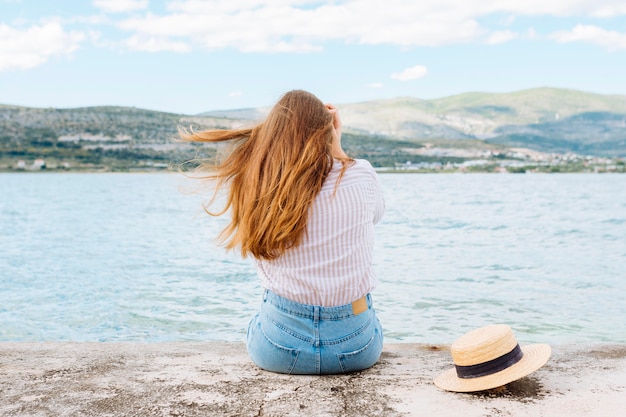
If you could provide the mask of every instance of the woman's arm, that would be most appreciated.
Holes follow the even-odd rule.
[[[326,106],[333,116],[333,128],[332,153],[333,157],[339,159],[343,159],[348,158],[346,154],[343,150],[341,146],[342,123],[340,118],[338,109],[334,105],[330,104],[326,104]]]

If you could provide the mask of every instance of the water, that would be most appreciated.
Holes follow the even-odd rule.
[[[626,342],[626,175],[561,174],[555,175],[451,175],[381,174],[388,211],[378,227],[375,262],[381,284],[374,294],[375,305],[386,332],[386,342],[449,343],[466,331],[490,323],[509,323],[523,343]],[[172,174],[0,174],[0,341],[243,341],[247,322],[259,304],[261,290],[251,263],[216,247],[213,238],[224,225],[225,219],[209,217],[200,209],[204,196],[186,193],[194,181]]]

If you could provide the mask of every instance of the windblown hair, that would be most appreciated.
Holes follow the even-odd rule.
[[[305,235],[309,209],[332,168],[334,159],[331,153],[333,130],[333,115],[317,97],[305,91],[295,90],[283,95],[263,122],[252,128],[233,130],[210,130],[199,132],[179,131],[183,140],[198,142],[216,142],[231,141],[233,147],[223,160],[215,165],[205,161],[199,168],[210,173],[203,178],[215,181],[215,193],[210,205],[221,188],[228,187],[225,207],[219,212],[206,211],[211,215],[218,216],[230,210],[231,218],[230,222],[217,239],[228,249],[240,248],[243,258],[250,254],[259,259],[275,259],[291,248],[299,245]],[[341,159],[342,166],[341,177],[351,159]]]

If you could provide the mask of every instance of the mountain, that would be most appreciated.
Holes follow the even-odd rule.
[[[518,146],[549,152],[572,152],[596,155],[615,156],[626,156],[626,96],[603,95],[563,89],[540,88],[504,94],[469,93],[431,100],[421,100],[413,98],[400,98],[389,100],[378,100],[341,106],[341,113],[345,125],[366,132],[412,140],[437,139],[480,139],[490,143]]]
[[[455,148],[501,149],[506,147],[525,148],[537,151],[626,158],[626,96],[597,94],[565,89],[538,88],[510,93],[468,93],[430,100],[406,97],[338,105],[344,126],[344,145],[353,156],[370,158],[375,165],[382,166],[413,160],[429,161],[415,157],[415,148],[434,145]],[[109,106],[66,109],[21,107],[0,104],[0,164],[11,165],[17,159],[49,158],[59,161],[71,160],[79,164],[89,163],[113,166],[120,161],[120,167],[143,161],[165,164],[213,156],[217,150],[214,146],[181,143],[176,140],[179,126],[196,129],[241,127],[262,119],[270,107],[216,111],[195,115],[167,113],[134,108]]]
[[[425,100],[409,97],[342,104],[338,106],[347,132],[415,141],[444,139],[449,140],[478,139],[489,143],[528,148],[544,152],[577,153],[607,156],[626,156],[626,95],[604,95],[573,90],[550,88],[537,88],[509,93],[466,93],[437,99]],[[267,113],[268,108],[204,113],[208,116],[257,120]]]
[[[39,159],[88,168],[126,169],[131,166],[176,164],[196,158],[206,158],[215,154],[215,147],[182,143],[177,140],[177,130],[179,126],[198,129],[215,128],[229,128],[239,124],[236,120],[211,117],[198,117],[133,108],[109,106],[65,109],[47,108],[34,108],[0,105],[0,165],[13,166],[20,160]]]

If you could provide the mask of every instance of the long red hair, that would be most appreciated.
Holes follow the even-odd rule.
[[[228,249],[240,248],[243,258],[250,254],[259,259],[274,259],[301,242],[305,234],[309,207],[319,192],[333,165],[334,159],[331,152],[333,133],[333,116],[326,106],[313,94],[300,90],[294,90],[283,95],[270,112],[265,121],[252,128],[229,130],[210,130],[199,132],[180,131],[180,135],[185,141],[204,142],[216,142],[231,141],[233,146],[222,161],[212,164],[206,161],[200,166],[200,170],[209,172],[203,178],[215,181],[215,196],[225,185],[228,189],[226,202],[222,211],[214,212],[205,209],[210,215],[219,216],[230,210],[231,220],[219,236],[219,240]],[[342,174],[351,158],[342,158]]]

